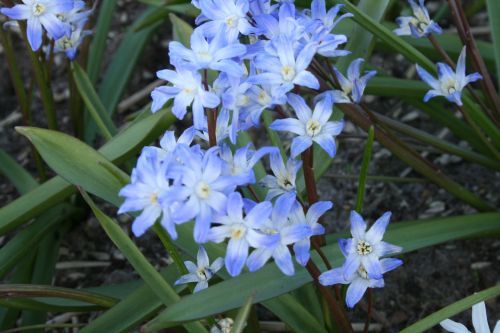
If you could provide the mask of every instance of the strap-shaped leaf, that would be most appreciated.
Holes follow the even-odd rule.
[[[0,209],[0,236],[29,220],[37,216],[49,208],[61,202],[70,195],[75,192],[75,188],[60,177],[54,177],[27,194],[17,199]],[[159,137],[173,122],[175,118],[167,111],[165,110],[149,116],[138,123],[132,125],[120,133],[98,151],[111,162],[119,164],[128,159],[145,145]],[[75,161],[80,160],[73,155]]]

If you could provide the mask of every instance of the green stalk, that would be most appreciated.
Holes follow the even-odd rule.
[[[368,174],[368,170],[372,154],[374,138],[375,134],[374,126],[373,125],[369,128],[367,141],[365,147],[361,169],[359,177],[359,182],[357,194],[357,198],[355,208],[356,212],[361,214],[362,210],[365,193],[367,176]]]
[[[469,161],[483,165],[494,170],[500,171],[500,163],[485,156],[463,148],[456,145],[451,144],[432,135],[420,130],[394,120],[390,118],[374,112],[378,121],[381,121],[393,129],[401,133],[418,140],[419,141],[430,145],[446,153],[449,153],[463,158]]]
[[[159,238],[170,256],[178,268],[179,272],[184,275],[189,273],[182,259],[178,250],[173,243],[170,237],[162,226],[158,222],[153,227],[153,229]]]
[[[36,80],[39,87],[43,106],[47,121],[49,129],[54,130],[58,129],[56,113],[55,112],[55,107],[52,90],[51,89],[50,81],[46,80],[46,73],[44,69],[44,65],[38,57],[37,53],[33,52],[28,42],[26,32],[26,25],[22,22],[19,24],[25,43],[33,68]]]

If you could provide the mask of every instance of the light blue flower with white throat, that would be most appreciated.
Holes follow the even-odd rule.
[[[210,266],[209,258],[207,252],[201,245],[197,254],[197,264],[190,261],[185,261],[184,263],[189,272],[189,274],[184,275],[175,282],[175,285],[190,283],[197,283],[193,291],[195,293],[207,288],[208,288],[208,281],[223,267],[224,263],[222,258],[217,258]]]
[[[425,94],[424,99],[425,103],[432,98],[438,96],[444,96],[447,100],[460,106],[462,105],[461,95],[463,90],[468,84],[476,81],[482,79],[482,76],[478,73],[466,75],[466,46],[462,50],[457,63],[456,72],[448,65],[444,63],[437,63],[438,73],[438,79],[434,78],[431,74],[417,64],[416,66],[417,72],[422,80],[426,82],[432,89]]]
[[[428,11],[424,4],[424,0],[419,0],[418,4],[413,0],[408,0],[413,12],[413,16],[402,16],[397,18],[396,22],[400,27],[394,30],[395,35],[406,36],[412,35],[415,38],[420,38],[429,36],[432,33],[439,34],[443,33],[441,27],[435,22],[430,19],[430,16]]]

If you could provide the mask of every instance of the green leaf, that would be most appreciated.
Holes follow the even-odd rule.
[[[95,26],[95,32],[90,46],[87,70],[90,80],[94,84],[97,82],[102,64],[102,60],[106,49],[107,43],[108,33],[111,25],[117,2],[117,0],[108,0],[102,2],[98,12],[99,14],[97,22]]]
[[[184,297],[181,301],[168,308],[153,321],[149,324],[151,328],[162,327],[162,324],[174,321],[180,322],[202,318],[236,308],[241,307],[250,295],[254,294],[254,302],[258,303],[292,291],[305,284],[311,282],[311,276],[302,268],[298,268],[295,275],[290,277],[283,275],[273,264],[269,264],[257,272],[243,274],[237,277],[217,284],[196,294]],[[500,233],[500,212],[483,214],[426,220],[420,221],[403,222],[390,226],[386,234],[385,240],[403,247],[405,252],[413,251],[418,249],[456,239]],[[324,252],[331,261],[333,266],[340,266],[342,262],[342,256],[337,244],[323,247]],[[328,235],[327,240],[330,244],[340,238],[345,236],[344,234]],[[313,253],[313,260],[317,263],[321,262],[317,254]],[[325,269],[324,265],[318,264],[321,270]]]
[[[83,292],[83,291],[66,288],[55,287],[44,285],[5,284],[4,284],[0,286],[0,299],[10,298],[8,299],[32,297],[54,297],[70,299],[96,305],[107,308],[111,307],[117,303],[117,300],[113,298],[89,292]]]
[[[498,87],[500,88],[500,18],[498,14],[500,11],[500,2],[496,0],[487,0],[488,17],[490,22],[491,31],[494,48],[494,57],[496,60],[496,66]]]
[[[106,110],[92,84],[88,76],[78,63],[72,61],[71,66],[73,77],[79,92],[91,116],[101,132],[101,133],[106,140],[110,140],[118,132],[110,117],[110,113],[106,111]]]
[[[142,253],[132,241],[124,232],[120,226],[100,210],[83,190],[82,195],[108,236],[127,259],[134,269],[155,293],[158,298],[166,305],[169,306],[179,301],[180,297],[170,285],[152,265],[148,261]],[[188,323],[184,325],[189,332],[207,332],[201,323],[196,322],[194,323]]]
[[[17,199],[0,209],[0,236],[29,220],[37,216],[49,208],[65,200],[67,197],[75,192],[75,188],[60,177],[54,177],[27,194]],[[132,125],[116,136],[99,150],[101,154],[114,163],[119,164],[127,160],[145,145],[158,138],[174,121],[174,117],[167,111],[163,110],[142,120],[138,123]],[[72,155],[75,162],[79,162],[79,157]]]
[[[74,208],[66,204],[62,204],[42,214],[36,221],[20,232],[8,242],[0,248],[0,279],[22,260],[21,259],[36,248],[40,240],[55,228],[58,224],[76,211]]]
[[[253,297],[254,296],[250,296],[244,305],[240,310],[237,315],[234,321],[234,324],[231,330],[231,333],[242,333],[245,328],[247,321],[253,302],[252,303]]]
[[[172,24],[173,32],[173,39],[180,42],[181,43],[185,46],[188,47],[190,46],[190,38],[193,31],[193,29],[190,24],[184,21],[174,14],[170,12],[169,17]]]
[[[122,175],[122,177],[129,177],[124,173],[118,169],[101,154],[77,139],[64,133],[37,128],[17,127],[17,131],[28,138],[34,145],[47,164],[67,181],[75,185],[84,187],[90,193],[98,193],[104,199],[116,205],[121,202],[117,195],[120,183],[110,169],[115,169],[117,173]]]
[[[154,32],[159,26],[158,24],[149,27],[138,32],[135,32],[136,25],[141,24],[142,20],[157,9],[149,8],[140,16],[133,26],[131,26],[123,38],[118,48],[113,57],[109,67],[105,71],[102,81],[98,88],[98,93],[101,101],[110,116],[114,113],[119,101],[122,96],[131,75],[137,64],[143,51],[148,43]],[[94,138],[96,128],[87,120],[85,139],[86,142],[92,142]]]
[[[13,159],[6,153],[0,148],[0,173],[4,175],[8,179],[9,179],[16,188],[22,195],[37,187],[38,185],[37,181],[21,166]]]
[[[438,324],[442,321],[451,317],[454,315],[470,308],[476,304],[487,299],[500,295],[500,285],[484,290],[465,298],[442,309],[434,313],[401,331],[400,333],[417,333],[424,332]]]
[[[131,293],[119,303],[91,322],[81,330],[82,333],[99,332],[115,333],[131,331],[135,327],[161,309],[163,304],[158,298],[153,290],[146,284],[142,283],[142,285]],[[178,278],[178,273],[175,265],[170,265],[160,273],[170,285]],[[180,292],[187,287],[184,285],[175,287],[176,292]],[[96,288],[98,291],[100,288]]]
[[[368,170],[371,159],[374,139],[374,135],[375,131],[373,126],[371,126],[368,132],[368,136],[364,151],[361,169],[360,171],[357,196],[355,210],[361,214],[362,210],[365,193],[366,183],[366,179],[368,174]]]

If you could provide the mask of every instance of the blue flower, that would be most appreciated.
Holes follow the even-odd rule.
[[[382,239],[390,219],[391,213],[387,212],[377,219],[370,229],[366,231],[367,225],[361,216],[353,210],[350,215],[351,231],[353,238],[347,239],[340,239],[339,244],[343,254],[347,258],[342,268],[345,279],[351,276],[361,267],[366,271],[370,279],[380,279],[383,273],[383,269],[380,258],[387,255],[397,253],[403,250],[399,247],[382,241]]]
[[[296,194],[296,185],[295,183],[297,174],[302,165],[301,161],[293,159],[288,159],[286,166],[279,152],[270,153],[270,165],[274,176],[268,175],[261,179],[259,182],[269,190],[266,196],[266,200],[270,200],[278,196],[280,196],[286,193],[291,193]]]
[[[118,195],[125,198],[125,200],[118,210],[118,214],[140,211],[143,211],[134,221],[132,225],[132,231],[136,237],[143,235],[161,216],[161,224],[169,233],[172,238],[177,238],[174,221],[171,218],[171,207],[167,206],[162,206],[159,202],[159,198],[170,190],[169,180],[164,176],[168,166],[168,161],[165,161],[161,158],[160,149],[152,147],[145,147],[138,160],[137,165],[132,172],[131,183],[122,188]]]
[[[195,219],[194,236],[195,240],[199,243],[203,243],[207,241],[212,219],[214,213],[222,213],[226,207],[227,193],[234,191],[235,187],[234,181],[231,177],[221,176],[223,163],[217,154],[218,146],[209,150],[202,156],[196,153],[183,146],[178,146],[177,154],[184,164],[171,165],[167,173],[168,178],[174,179],[174,184],[169,191],[165,193],[160,199],[160,204],[167,207],[176,202],[176,208],[171,217],[178,223],[183,223]]]
[[[82,30],[87,22],[89,17],[92,13],[93,9],[86,10],[86,5],[84,1],[78,0],[74,0],[73,8],[71,10],[63,12],[57,14],[57,16],[61,21],[67,25],[67,30],[66,34],[70,34],[73,31]]]
[[[413,16],[408,16],[398,17],[396,21],[400,28],[395,29],[394,32],[395,34],[404,36],[409,34],[415,38],[428,37],[431,33],[442,34],[442,29],[438,24],[431,20],[428,11],[425,6],[424,0],[419,0],[419,5],[413,0],[408,0],[413,12]]]
[[[288,219],[292,207],[296,202],[295,195],[291,192],[277,199],[272,212],[271,218],[266,221],[260,229],[264,234],[266,234],[273,238],[269,245],[260,247],[254,250],[249,256],[247,262],[247,266],[251,272],[258,270],[271,258],[275,259],[275,263],[283,273],[290,276],[294,274],[295,270],[292,259],[292,256],[288,247],[290,245],[301,241],[310,237],[312,233],[310,226],[305,223],[291,224]]]
[[[225,265],[227,270],[231,276],[236,276],[240,274],[246,262],[250,246],[257,248],[271,244],[272,238],[258,230],[270,216],[272,211],[272,204],[266,201],[255,205],[250,210],[246,211],[244,217],[243,200],[240,193],[236,192],[229,195],[226,210],[223,215],[216,215],[212,221],[221,225],[211,228],[209,239],[214,242],[219,243],[225,239],[229,238],[225,260]]]
[[[298,95],[290,93],[288,96],[288,102],[294,109],[298,119],[291,118],[275,120],[271,125],[270,128],[277,131],[287,131],[299,135],[293,139],[291,147],[291,156],[294,158],[313,145],[313,141],[319,144],[327,153],[330,157],[334,157],[336,153],[336,149],[335,136],[339,135],[343,129],[344,125],[343,121],[337,122],[329,121],[333,110],[333,102],[330,95],[326,95],[316,104],[314,112],[309,108],[303,98]]]
[[[11,8],[1,8],[0,12],[5,15],[14,20],[27,20],[27,33],[28,41],[33,51],[37,51],[40,47],[42,43],[42,37],[43,33],[42,26],[47,32],[49,37],[56,40],[62,37],[66,31],[66,26],[57,16],[58,14],[69,11],[73,8],[74,0],[23,0],[23,4],[18,4]]]
[[[217,258],[210,266],[208,254],[205,249],[201,245],[197,254],[197,264],[190,261],[185,261],[184,263],[189,272],[189,274],[184,275],[175,282],[175,285],[190,283],[195,282],[197,283],[195,287],[193,292],[195,293],[207,288],[208,288],[208,282],[223,266],[223,258]]]
[[[250,76],[248,82],[254,84],[266,84],[280,86],[277,90],[278,95],[286,93],[290,91],[297,85],[315,89],[319,89],[319,81],[312,73],[307,70],[316,52],[317,45],[312,44],[306,45],[300,51],[296,57],[292,41],[280,35],[274,42],[275,49],[277,53],[277,57],[275,57],[265,54],[256,58],[255,63],[256,68],[262,71],[262,73]]]
[[[244,35],[248,35],[254,32],[255,30],[249,22],[247,16],[249,9],[249,5],[248,0],[204,0],[200,1],[196,1],[196,5],[201,10],[201,14],[196,20],[197,25],[203,22],[199,27],[204,30],[207,36],[211,37],[222,31],[226,34],[229,41],[233,41],[237,39],[240,33]]]
[[[259,127],[260,123],[260,117],[262,113],[265,109],[273,109],[277,105],[283,105],[287,103],[287,98],[286,94],[281,93],[280,95],[277,95],[276,86],[268,85],[262,85],[260,86],[254,85],[248,90],[247,94],[250,99],[250,103],[242,110],[246,115],[253,126]]]
[[[68,58],[73,61],[76,57],[78,49],[85,38],[93,33],[89,30],[85,30],[77,29],[78,30],[71,31],[70,34],[65,35],[59,39],[55,41],[54,46],[54,52],[58,53],[59,52],[64,52]]]
[[[191,36],[191,49],[187,48],[179,42],[174,41],[169,44],[170,54],[170,58],[177,62],[177,59],[185,61],[193,70],[204,69],[210,69],[226,73],[232,76],[241,77],[244,73],[243,66],[230,59],[242,56],[246,53],[246,48],[243,44],[237,43],[228,43],[223,31],[217,33],[211,41],[208,41],[204,35],[204,31],[197,27]]]
[[[325,234],[325,229],[319,222],[320,217],[333,207],[333,203],[326,201],[321,201],[310,206],[305,215],[304,210],[300,204],[296,203],[293,208],[290,215],[290,221],[294,224],[307,224],[311,229],[311,237]],[[302,240],[295,243],[293,247],[297,262],[302,266],[306,265],[310,258],[310,236]]]
[[[177,64],[176,71],[170,70],[162,70],[156,73],[158,77],[173,84],[172,86],[162,86],[155,89],[151,94],[153,101],[152,108],[152,112],[156,112],[162,108],[166,102],[173,98],[174,102],[172,113],[179,119],[183,119],[187,111],[187,107],[192,104],[194,125],[196,129],[202,129],[204,124],[204,107],[209,108],[216,108],[220,103],[220,98],[212,92],[206,91],[202,84],[202,79],[200,74],[191,70],[180,64]]]
[[[443,96],[448,100],[460,106],[462,105],[461,94],[464,87],[473,82],[482,79],[482,76],[478,73],[474,73],[466,76],[466,46],[462,50],[457,63],[456,72],[448,65],[444,63],[438,63],[438,79],[435,78],[423,68],[418,65],[415,66],[421,79],[425,81],[432,89],[424,97],[424,101],[426,102],[432,98],[438,96]]]
[[[344,50],[337,50],[338,46],[347,42],[347,37],[344,35],[331,34],[331,32],[339,22],[346,18],[354,16],[350,13],[346,13],[336,18],[343,5],[339,4],[331,8],[327,12],[325,0],[314,0],[311,5],[310,18],[306,16],[309,22],[307,24],[307,29],[311,34],[311,40],[318,43],[317,53],[325,57],[345,56],[351,52]]]
[[[180,135],[178,139],[176,139],[174,131],[167,131],[164,135],[160,141],[160,147],[167,153],[171,153],[175,152],[178,146],[182,145],[186,147],[189,147],[193,141],[196,134],[197,133],[194,127],[189,127]]]
[[[244,186],[252,184],[255,184],[256,181],[253,169],[254,165],[260,161],[263,156],[279,151],[277,147],[263,147],[255,151],[250,149],[250,144],[249,144],[235,151],[234,156],[228,145],[222,145],[220,153],[220,157],[225,163],[223,168],[223,174],[233,177],[235,183],[239,186]]]
[[[322,285],[327,286],[339,284],[349,284],[346,295],[346,303],[349,308],[353,308],[361,299],[368,288],[384,288],[384,282],[383,278],[377,279],[370,278],[362,265],[354,273],[346,277],[342,268],[336,268],[323,273],[319,276],[319,281]],[[380,261],[381,269],[382,274],[392,270],[402,265],[402,261],[398,259],[387,258]]]
[[[353,61],[348,68],[347,79],[335,66],[334,69],[342,90],[334,90],[330,92],[332,95],[335,103],[360,103],[365,89],[368,82],[372,77],[376,75],[377,71],[367,71],[364,76],[360,77],[360,65],[364,60],[360,58]]]

